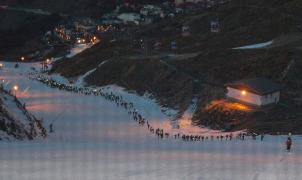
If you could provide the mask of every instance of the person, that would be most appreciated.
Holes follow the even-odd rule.
[[[49,132],[52,133],[54,132],[53,126],[52,122],[49,126],[49,130],[50,128]]]
[[[265,140],[264,139],[264,134],[261,134],[261,141]]]
[[[291,149],[292,141],[291,137],[288,137],[286,143],[288,153],[289,152],[290,152]]]

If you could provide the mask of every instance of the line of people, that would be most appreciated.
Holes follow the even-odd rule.
[[[38,73],[30,73],[30,79],[36,80],[41,82],[53,88],[58,88],[58,89],[86,95],[90,95],[101,96],[110,101],[115,103],[119,107],[121,107],[128,111],[128,114],[132,116],[132,119],[137,122],[141,126],[146,126],[148,130],[151,134],[155,134],[157,137],[161,139],[170,137],[169,133],[164,131],[164,129],[156,128],[152,127],[149,123],[138,111],[134,106],[132,102],[128,102],[120,95],[116,95],[112,92],[105,92],[101,89],[97,90],[98,89],[93,89],[86,87],[78,87],[71,85],[66,85],[62,83],[59,83],[54,80],[43,75]],[[233,133],[228,134],[224,133],[212,135],[192,135],[176,133],[176,134],[171,135],[172,138],[176,139],[180,139],[184,141],[193,141],[220,140],[220,141],[224,140],[228,140],[230,141],[234,139],[245,140],[247,136],[252,136],[252,138],[256,140],[256,134],[238,133],[240,134],[233,135]],[[262,142],[265,136],[261,133],[261,140]]]

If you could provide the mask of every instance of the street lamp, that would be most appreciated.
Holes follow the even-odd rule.
[[[15,96],[17,96],[17,92],[19,88],[17,85],[14,85],[12,89],[14,93]]]

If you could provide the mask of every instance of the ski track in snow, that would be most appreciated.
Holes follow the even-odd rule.
[[[26,77],[30,66],[39,66],[34,64],[20,64],[20,68],[15,69],[11,63],[4,63],[5,67],[0,73],[0,79],[5,79],[8,83],[4,86],[8,89],[15,84],[19,85],[21,90],[17,95],[21,101],[26,103],[29,110],[39,118],[43,118],[45,127],[54,122],[55,133],[51,134],[44,140],[8,142],[0,140],[0,179],[19,180],[104,180],[123,180],[127,179],[134,180],[142,179],[155,180],[165,180],[169,179],[182,180],[294,180],[301,179],[302,155],[301,136],[293,136],[293,152],[289,153],[285,152],[285,136],[266,136],[263,142],[251,140],[242,141],[238,140],[226,141],[185,142],[171,138],[160,140],[147,132],[146,127],[141,127],[134,121],[130,117],[126,111],[100,97],[82,95],[50,88],[37,81],[31,81]],[[115,86],[107,86],[107,90],[123,96],[131,101],[149,122],[160,125],[171,123],[154,101],[125,92],[122,88]]]
[[[262,43],[255,44],[249,45],[239,47],[231,48],[235,50],[246,49],[257,49],[264,48],[273,44],[273,40],[270,41]]]
[[[76,44],[72,49],[71,47],[70,53],[65,57],[70,58],[71,58],[87,49],[92,47],[94,45],[92,44]]]

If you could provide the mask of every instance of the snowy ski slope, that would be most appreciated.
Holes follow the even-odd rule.
[[[26,103],[29,110],[39,118],[43,118],[45,127],[48,128],[50,122],[54,124],[55,133],[49,134],[48,138],[44,140],[40,139],[33,141],[0,142],[0,179],[7,180],[114,180],[139,180],[143,179],[152,180],[166,180],[170,179],[181,180],[298,180],[302,177],[301,169],[302,165],[302,141],[300,136],[293,136],[293,152],[289,153],[284,152],[286,136],[265,136],[264,141],[248,139],[244,141],[239,140],[225,141],[185,142],[172,137],[161,140],[148,132],[145,127],[141,127],[134,121],[130,117],[126,111],[101,97],[89,96],[52,89],[40,82],[29,80],[27,74],[32,66],[38,67],[38,64],[20,64],[20,68],[15,69],[12,63],[4,63],[5,67],[0,72],[0,79],[7,80],[6,89],[16,84],[20,85],[20,90],[17,94],[21,101]],[[108,91],[121,94],[127,99],[131,100],[144,117],[154,126],[169,129],[171,124],[167,116],[162,113],[159,106],[152,100],[125,92],[121,87],[109,86]],[[204,129],[195,130],[186,120],[178,132],[210,133]]]

